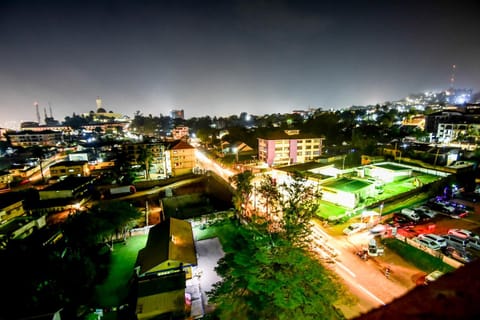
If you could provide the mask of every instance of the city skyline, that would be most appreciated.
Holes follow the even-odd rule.
[[[0,39],[4,45],[0,57],[0,114],[3,121],[36,121],[34,102],[38,101],[42,120],[44,108],[59,120],[96,109],[95,100],[98,95],[103,99],[105,109],[131,116],[138,110],[146,115],[168,115],[171,109],[183,109],[187,118],[198,116],[226,116],[244,111],[256,115],[283,113],[309,107],[337,108],[380,103],[423,91],[447,89],[451,83],[452,65],[456,65],[454,86],[479,91],[480,47],[475,41],[480,25],[474,14],[480,6],[473,2],[457,2],[455,6],[441,1],[345,2],[339,5],[333,2],[289,1],[201,1],[1,1],[0,6]]]

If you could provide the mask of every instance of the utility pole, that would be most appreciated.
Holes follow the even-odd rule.
[[[149,223],[148,219],[149,215],[149,211],[148,200],[146,200],[146,211],[145,209],[146,218],[145,216],[146,221],[146,225],[148,228]]]
[[[437,147],[437,151],[435,156],[434,165],[435,167],[437,165],[437,161],[439,154],[440,150],[441,149]]]

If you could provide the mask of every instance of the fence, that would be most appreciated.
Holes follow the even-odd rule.
[[[427,247],[411,239],[406,237],[399,234],[398,233],[395,237],[399,240],[408,244],[409,245],[414,247],[430,255],[440,259],[443,262],[455,268],[458,268],[464,265],[460,262],[445,255],[439,251],[434,250]]]

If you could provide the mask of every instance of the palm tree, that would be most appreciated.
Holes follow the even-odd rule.
[[[152,152],[151,151],[148,145],[144,145],[142,148],[138,157],[138,162],[142,164],[142,166],[145,170],[145,177],[148,181],[150,178],[150,168],[153,158]]]

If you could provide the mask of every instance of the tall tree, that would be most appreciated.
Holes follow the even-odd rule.
[[[311,232],[311,226],[310,222],[315,215],[319,207],[318,202],[321,198],[321,194],[315,186],[311,183],[302,175],[296,172],[291,177],[289,181],[281,184],[279,187],[282,195],[281,200],[281,207],[282,209],[280,222],[281,228],[281,232],[285,238],[296,246],[302,247],[307,245],[308,237]]]
[[[153,160],[153,156],[149,145],[143,145],[139,154],[138,161],[140,163],[142,167],[145,171],[145,179],[149,180],[150,178],[150,168]]]
[[[233,196],[233,203],[235,208],[241,219],[246,218],[249,214],[249,202],[252,194],[253,188],[252,183],[253,175],[251,171],[245,171],[236,175],[235,175],[230,178],[230,182],[235,186],[236,190]]]
[[[248,224],[240,223],[233,230],[229,230],[222,235],[225,256],[220,260],[216,271],[222,278],[208,294],[212,302],[217,305],[216,316],[222,319],[338,319],[338,315],[332,306],[337,299],[340,286],[331,273],[319,263],[306,249],[306,238],[310,231],[310,221],[317,209],[318,194],[312,186],[307,183],[304,177],[295,174],[290,181],[277,185],[275,181],[269,177],[263,177],[259,188],[265,203],[280,209],[275,218],[269,219],[249,219]],[[252,173],[244,173],[234,176],[233,181],[236,187],[234,198],[235,207],[241,212],[248,207],[252,189]],[[271,228],[272,224],[278,224],[278,227]]]
[[[224,246],[225,256],[220,260],[216,271],[222,277],[222,281],[214,285],[213,290],[208,293],[211,300],[217,306],[215,314],[220,319],[339,319],[333,306],[338,297],[339,287],[335,282],[331,273],[313,258],[300,248],[294,247],[286,240],[275,234],[271,234],[256,226],[240,224],[235,230],[229,230],[224,236]]]
[[[257,192],[256,196],[256,200],[259,204],[259,214],[265,213],[265,217],[270,221],[272,221],[280,206],[280,193],[276,185],[276,181],[272,177],[268,175],[262,175],[260,178],[260,182],[258,187],[255,191]]]

